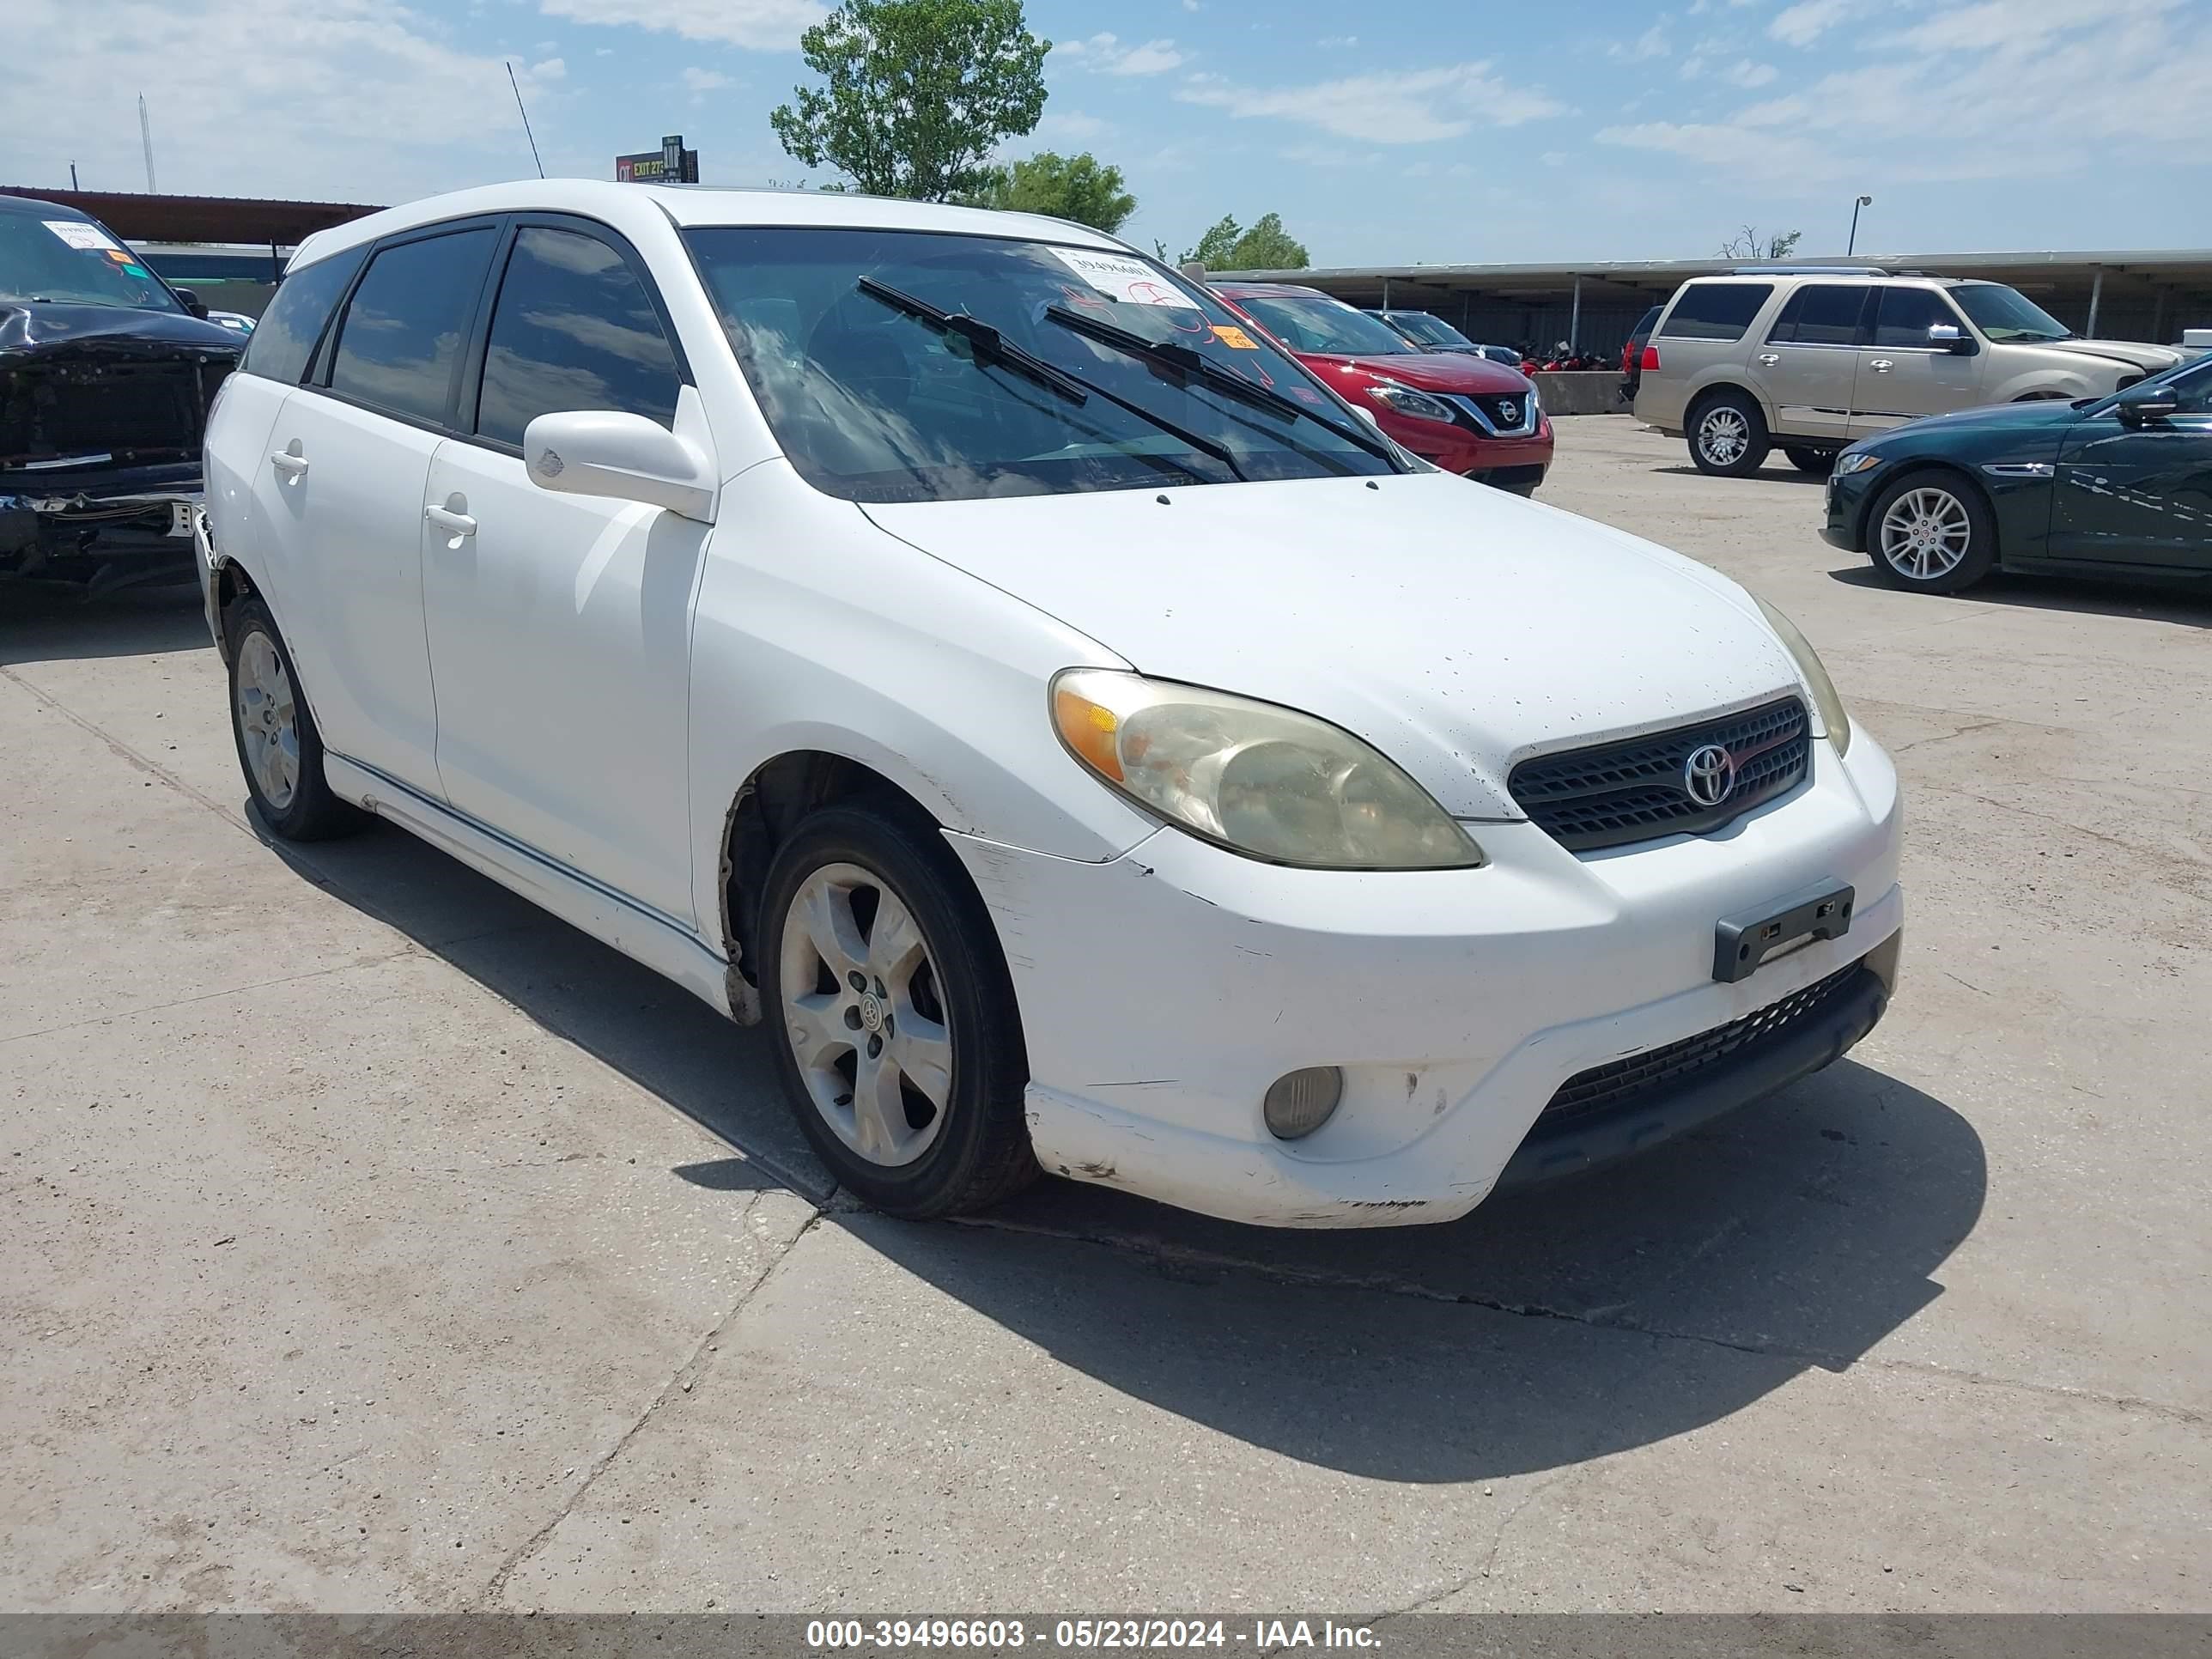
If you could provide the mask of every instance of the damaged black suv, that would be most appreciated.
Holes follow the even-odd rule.
[[[58,204],[0,195],[0,577],[46,579],[105,588],[143,580],[189,580],[193,573],[191,528],[202,488],[202,443],[207,412],[217,386],[238,362],[245,340],[204,318],[205,306],[169,285],[94,219]]]

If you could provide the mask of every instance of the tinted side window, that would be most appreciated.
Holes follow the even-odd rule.
[[[1893,287],[1881,289],[1873,343],[1878,347],[1928,347],[1927,329],[1939,324],[1960,328],[1963,335],[1966,331],[1955,310],[1936,291],[1914,288]]]
[[[355,293],[341,325],[330,380],[331,389],[398,415],[442,423],[447,416],[454,375],[473,315],[496,233],[488,226],[385,248],[374,256]]]
[[[477,427],[482,436],[519,446],[528,421],[543,413],[575,410],[616,410],[672,425],[680,384],[677,361],[647,292],[623,258],[607,244],[586,234],[528,227],[519,233],[492,314]]]
[[[2207,363],[2187,374],[2178,377],[2174,382],[2180,412],[2196,414],[2212,413],[2212,363]]]
[[[328,318],[363,257],[365,248],[348,249],[285,276],[252,336],[241,367],[243,371],[289,384],[298,384]]]
[[[1767,338],[1770,343],[1783,343],[1850,345],[1857,343],[1860,319],[1869,289],[1832,284],[1808,284],[1800,288],[1786,302]]]
[[[1771,283],[1692,283],[1680,293],[1660,330],[1661,336],[1721,341],[1738,340],[1773,291]]]

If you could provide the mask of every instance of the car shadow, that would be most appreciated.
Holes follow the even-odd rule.
[[[2086,615],[2132,617],[2200,628],[2212,628],[2212,584],[2199,580],[2185,588],[2150,580],[2130,580],[2069,578],[1996,573],[1956,597],[1967,601],[2069,611]],[[1856,587],[1887,589],[1887,586],[1863,560],[1828,572],[1836,582]]]
[[[1399,1481],[1464,1480],[1553,1468],[1689,1432],[1742,1409],[1811,1368],[1846,1369],[1942,1292],[1936,1273],[1980,1216],[1988,1177],[1981,1141],[1964,1118],[1925,1092],[1849,1059],[1722,1124],[1601,1174],[1501,1199],[1446,1226],[1302,1233],[1249,1228],[1175,1211],[1107,1188],[1045,1180],[987,1215],[960,1223],[905,1224],[857,1209],[838,1195],[784,1105],[764,1030],[738,1028],[668,982],[400,830],[379,823],[348,841],[271,848],[303,877],[407,934],[535,1021],[625,1075],[732,1149],[671,1172],[710,1191],[752,1191],[768,1176],[829,1207],[829,1220],[945,1294],[1121,1394],[1299,1461]]]
[[[1824,472],[1816,474],[1800,471],[1793,466],[1784,464],[1763,465],[1759,471],[1739,478],[1720,478],[1717,482],[1734,483],[1748,479],[1764,482],[1780,482],[1825,487],[1828,475]],[[1654,473],[1696,477],[1709,477],[1692,464],[1676,464],[1650,468]]]
[[[94,595],[59,586],[13,581],[0,585],[0,666],[67,659],[94,659],[212,648],[198,589],[191,585],[131,587]]]

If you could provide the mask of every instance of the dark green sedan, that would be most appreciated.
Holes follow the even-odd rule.
[[[1992,571],[2212,580],[2212,358],[2198,358],[2103,398],[2016,404],[1972,410],[1913,422],[1851,444],[1838,454],[1827,485],[1825,539],[1844,550],[1866,553],[1882,578],[1897,587],[1941,593],[1960,592]]]

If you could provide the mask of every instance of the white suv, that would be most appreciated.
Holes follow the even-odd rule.
[[[2159,346],[2079,338],[2014,289],[1999,283],[1888,272],[1869,267],[1766,267],[1686,283],[1668,304],[1643,352],[1633,405],[1638,418],[1672,435],[1686,435],[1692,462],[1705,473],[1738,477],[1757,471],[1775,446],[1800,470],[1825,475],[1844,444],[1914,420],[1976,406],[2023,401],[2104,397],[2182,360],[2180,353]]]
[[[1199,286],[1107,237],[1060,222],[839,195],[748,193],[554,181],[483,189],[387,211],[308,239],[210,416],[204,576],[252,807],[276,835],[312,838],[386,816],[742,1019],[768,1021],[793,1109],[838,1179],[879,1206],[918,1216],[984,1204],[1043,1168],[1248,1221],[1338,1226],[1449,1219],[1505,1182],[1589,1166],[1767,1093],[1840,1054],[1881,1014],[1896,971],[1900,910],[1896,776],[1789,625],[1717,574],[1611,530],[1438,473],[1405,455]]]

